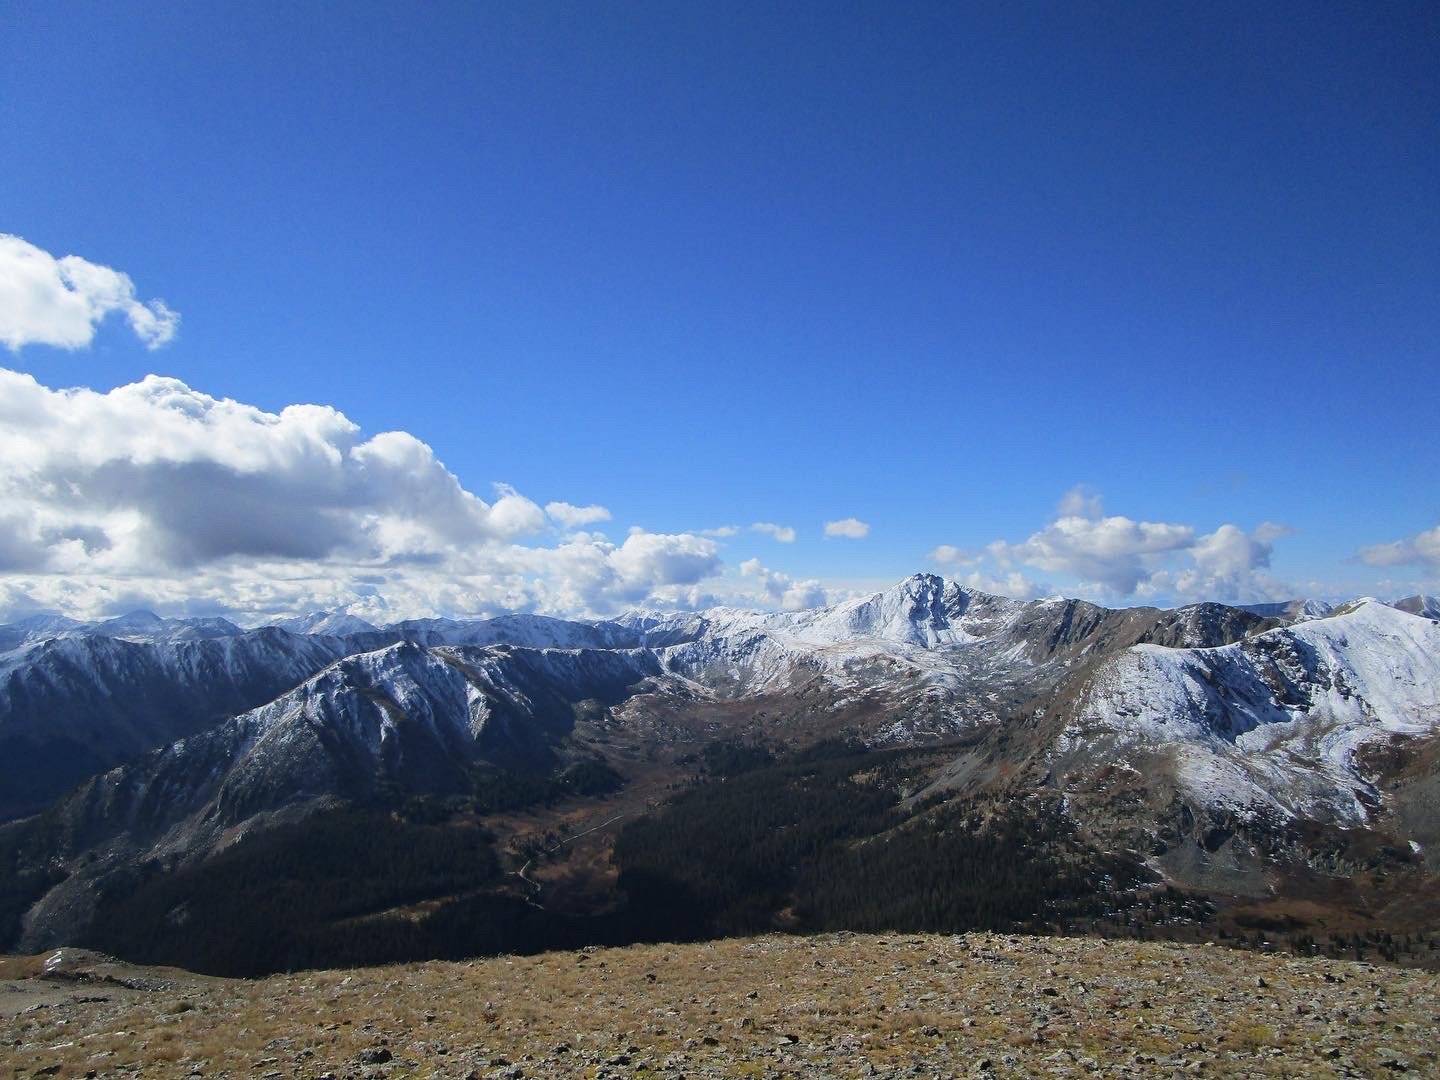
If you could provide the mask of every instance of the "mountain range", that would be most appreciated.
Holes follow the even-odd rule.
[[[1234,906],[1322,896],[1422,928],[1435,916],[1440,861],[1440,603],[1424,595],[1399,601],[1111,609],[1073,599],[1014,601],[921,573],[864,599],[801,612],[636,612],[594,623],[518,614],[484,621],[419,620],[378,627],[343,613],[320,613],[248,630],[222,619],[165,619],[144,612],[94,624],[47,616],[0,628],[0,820],[0,858],[10,860],[9,944],[35,949],[82,939],[104,920],[118,885],[215,866],[247,837],[277,835],[341,808],[381,808],[412,821],[417,806],[452,829],[477,826],[535,861],[534,835],[558,836],[610,816],[678,823],[696,799],[726,799],[724,754],[749,754],[789,785],[796,763],[828,746],[847,762],[835,781],[853,802],[881,792],[869,833],[853,823],[846,850],[897,853],[916,835],[953,836],[957,813],[976,834],[1025,817],[1062,823],[1068,860],[1122,860],[1127,888],[1168,888]],[[554,868],[545,907],[612,910],[640,873],[623,835],[585,867]],[[489,880],[484,888],[536,902],[528,861],[515,880]],[[774,910],[749,916],[783,924],[799,893],[798,877],[774,894]]]

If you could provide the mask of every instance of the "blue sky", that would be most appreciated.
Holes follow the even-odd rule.
[[[490,512],[506,483],[532,504],[603,505],[611,518],[585,524],[617,585],[568,584],[553,555],[567,535],[554,518],[472,536],[429,520],[451,511],[417,503],[407,526],[448,540],[320,541],[298,556],[273,537],[227,548],[181,536],[197,526],[167,502],[29,506],[41,484],[113,474],[113,463],[45,458],[63,426],[30,432],[29,472],[10,467],[11,540],[0,539],[1,606],[213,605],[290,565],[300,586],[234,600],[237,612],[346,601],[358,586],[405,608],[607,610],[633,602],[813,601],[930,568],[1013,592],[1075,592],[1113,603],[1440,589],[1440,450],[1432,429],[1440,388],[1440,12],[1433,4],[677,5],[136,5],[8,4],[0,44],[0,229],[44,253],[113,269],[181,316],[173,340],[149,349],[120,312],[94,319],[94,340],[64,348],[14,336],[0,363],[47,386],[111,391],[154,372],[271,414],[294,402],[332,406],[364,434],[408,431]],[[614,568],[630,528],[674,540],[675,567]],[[131,462],[145,414],[117,411],[110,453]],[[253,511],[292,531],[301,509],[267,494]],[[853,518],[870,526],[864,538],[825,537],[824,523]],[[232,477],[238,468],[220,446],[204,468]],[[760,521],[795,529],[791,544],[748,527]],[[82,554],[75,529],[105,534]]]

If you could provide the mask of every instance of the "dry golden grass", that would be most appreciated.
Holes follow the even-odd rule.
[[[8,980],[29,979],[39,974],[43,966],[43,957],[37,956],[33,957],[27,956],[20,957],[0,956],[0,980]]]
[[[699,1076],[1078,1075],[1123,1068],[1129,1075],[1370,1076],[1405,1067],[1422,1076],[1440,1073],[1440,976],[1332,961],[1254,955],[1216,948],[981,935],[905,937],[765,938],[683,946],[664,945],[279,976],[253,982],[201,979],[170,973],[164,990],[128,991],[101,984],[67,984],[54,1004],[0,1019],[0,1038],[9,1050],[0,1077],[113,1075],[304,1076],[480,1077],[522,1070],[527,1076],[674,1075]],[[8,961],[7,971],[35,972],[33,962]]]

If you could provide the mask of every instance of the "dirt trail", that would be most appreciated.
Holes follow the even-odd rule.
[[[632,814],[630,810],[615,815],[596,825],[576,833],[543,850],[539,855],[543,857],[552,854],[572,842],[595,832]],[[536,901],[543,885],[527,875],[537,856],[531,856],[519,870],[512,872],[534,891],[526,899],[532,906],[543,910],[543,906]]]

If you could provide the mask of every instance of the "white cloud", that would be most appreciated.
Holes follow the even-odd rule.
[[[14,352],[29,344],[43,344],[74,350],[91,344],[98,324],[110,313],[120,312],[138,338],[151,350],[172,341],[181,317],[158,298],[144,303],[136,299],[135,285],[126,274],[70,254],[59,259],[19,237],[0,233],[0,341]]]
[[[1264,572],[1269,569],[1274,541],[1293,532],[1287,527],[1271,523],[1264,523],[1248,534],[1232,524],[1222,525],[1213,533],[1200,537],[1188,551],[1193,564],[1174,577],[1174,592],[1183,598],[1196,601],[1209,600],[1232,603],[1292,599],[1294,594],[1291,587],[1272,578]]]
[[[729,538],[738,534],[740,530],[738,526],[731,525],[699,530],[699,535],[717,538]]]
[[[660,534],[643,532],[630,534],[621,546],[608,554],[609,561],[616,571],[626,595],[638,600],[659,586],[693,585],[720,569],[715,541],[689,534]]]
[[[1078,516],[1060,518],[1018,545],[995,541],[988,549],[1003,568],[1017,562],[1052,573],[1060,573],[1098,582],[1116,595],[1129,596],[1150,572],[1157,557],[1189,548],[1195,538],[1192,526],[1135,521],[1122,515],[1095,519]]]
[[[855,539],[861,539],[867,536],[870,530],[869,524],[852,517],[839,520],[826,522],[824,526],[824,534],[828,537],[837,537]]]
[[[1387,567],[1409,565],[1416,565],[1432,568],[1440,568],[1440,525],[1433,529],[1421,532],[1410,538],[1368,546],[1361,549],[1358,555],[1361,562],[1373,567]]]
[[[751,531],[767,534],[780,543],[793,543],[797,536],[796,530],[792,527],[765,522],[757,522],[750,526]]]
[[[0,475],[0,496],[26,520],[32,542],[50,548],[56,531],[84,529],[104,551],[97,559],[113,570],[133,571],[160,561],[183,568],[234,556],[316,558],[340,555],[369,559],[407,558],[462,544],[527,535],[544,527],[544,514],[534,503],[505,487],[492,505],[467,492],[424,443],[405,432],[386,432],[364,440],[355,425],[333,408],[311,405],[290,406],[276,414],[196,391],[177,380],[153,376],[103,394],[88,390],[51,391],[27,375],[0,370],[0,427],[8,451]]]
[[[1100,493],[1077,486],[1059,502],[1060,517],[1017,544],[998,539],[978,550],[942,544],[929,553],[931,563],[972,570],[962,581],[977,588],[1018,597],[1042,595],[1049,589],[1013,571],[1019,565],[1074,579],[1073,591],[1081,595],[1100,594],[1111,600],[1214,600],[1233,602],[1291,598],[1291,587],[1267,574],[1275,541],[1291,531],[1285,526],[1266,522],[1249,533],[1229,523],[1204,536],[1188,524],[1138,521],[1121,515],[1104,516]],[[1001,573],[988,575],[982,568],[988,562]]]
[[[1057,517],[1080,517],[1095,519],[1103,517],[1103,500],[1100,493],[1086,485],[1082,484],[1072,488],[1063,496],[1057,507]]]
[[[1000,578],[992,577],[976,571],[959,578],[959,583],[970,589],[1015,599],[1026,600],[1036,599],[1049,595],[1050,590],[1046,585],[1033,581],[1017,571],[1013,571]]]
[[[829,602],[826,591],[820,581],[812,579],[796,580],[787,574],[764,567],[758,558],[753,558],[740,563],[742,576],[754,579],[760,587],[762,602],[788,610],[800,610],[823,606]]]
[[[979,565],[984,558],[984,552],[979,552],[950,545],[942,544],[933,549],[927,556],[928,561],[936,565],[945,566],[973,567]]]
[[[547,533],[546,510],[504,484],[489,503],[465,488],[424,443],[404,431],[366,437],[341,413],[325,406],[297,405],[275,413],[201,393],[176,380],[154,377],[107,392],[47,389],[29,375],[0,371],[0,609],[56,608],[77,615],[96,615],[136,606],[229,611],[243,618],[358,603],[391,619],[440,613],[463,617],[526,609],[563,614],[605,614],[625,605],[678,596],[722,570],[715,540],[688,534],[658,534],[636,529],[618,547],[597,533],[573,532],[553,547],[526,546],[525,539]],[[573,510],[593,520],[601,508],[550,503],[551,521]]]
[[[565,528],[575,529],[582,525],[611,520],[611,512],[601,505],[578,506],[565,502],[553,501],[546,504],[545,511],[550,517]]]

